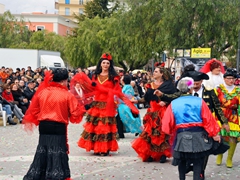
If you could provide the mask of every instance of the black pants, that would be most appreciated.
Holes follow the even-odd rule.
[[[205,175],[205,171],[208,161],[209,156],[205,156],[204,159],[202,172],[203,176]],[[192,171],[192,164],[191,166],[192,162],[191,161],[187,161],[187,165],[186,170],[187,172]]]
[[[123,129],[124,126],[119,115],[119,112],[117,116],[116,115],[117,126],[119,137],[122,138],[124,137],[124,127]]]
[[[196,158],[198,159],[185,160],[181,160],[179,163],[178,167],[179,175],[179,179],[181,180],[185,180],[185,176],[187,164],[188,162],[192,162],[193,164],[193,180],[201,180],[203,179],[201,175],[203,170],[203,166],[205,158]]]

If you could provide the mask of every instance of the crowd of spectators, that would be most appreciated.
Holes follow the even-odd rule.
[[[12,120],[15,115],[21,124],[22,120],[22,119],[29,106],[31,100],[37,88],[43,79],[44,75],[43,69],[39,68],[37,68],[34,72],[29,65],[25,71],[25,68],[19,69],[21,68],[16,68],[15,72],[12,68],[5,68],[3,65],[0,71],[0,85],[1,101],[0,103],[2,104],[3,108],[7,113],[7,120],[10,125],[15,125],[16,123]]]
[[[19,114],[13,112],[14,108],[13,106],[15,105],[15,112],[17,108],[20,109],[21,113],[24,115],[29,106],[32,98],[40,83],[43,81],[45,68],[38,68],[34,70],[29,66],[25,69],[26,68],[16,68],[15,72],[12,68],[5,68],[3,65],[0,70],[0,89],[1,97],[0,102],[5,110],[6,110],[9,118],[8,119],[8,124],[17,124],[10,118],[13,117],[15,115],[19,120],[20,123],[22,118]],[[131,79],[131,84],[133,87],[135,92],[134,96],[138,99],[141,99],[144,95],[146,90],[145,85],[153,81],[151,71],[138,71],[134,73],[131,71],[126,72],[120,71],[118,76],[122,76],[126,74],[130,75]],[[87,68],[81,69],[83,68],[79,68],[75,70],[69,70],[69,82],[73,76],[77,73],[84,72],[91,80],[94,70],[90,72]],[[148,107],[148,104],[138,104],[139,109]],[[238,73],[238,77],[235,82],[235,85],[240,85],[240,76]],[[10,113],[9,106],[11,107],[12,112]],[[174,73],[172,73],[173,79],[174,82]],[[10,114],[13,114],[11,117]]]

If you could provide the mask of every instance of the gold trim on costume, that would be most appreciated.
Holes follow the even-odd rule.
[[[100,84],[101,84],[105,83],[108,79],[108,75],[106,76],[100,75],[99,74],[97,78]]]

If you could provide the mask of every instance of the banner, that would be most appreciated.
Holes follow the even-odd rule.
[[[211,48],[191,48],[191,58],[211,58]]]

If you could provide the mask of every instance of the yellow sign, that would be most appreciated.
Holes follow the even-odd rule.
[[[191,48],[191,58],[211,58],[211,48]]]

